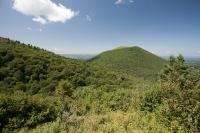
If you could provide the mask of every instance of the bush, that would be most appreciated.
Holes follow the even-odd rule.
[[[58,116],[59,112],[61,111],[59,108],[59,104],[58,101],[60,100],[55,97],[43,97],[38,95],[32,96],[27,95],[21,92],[17,92],[11,95],[9,94],[0,94],[0,131],[7,129],[12,131],[13,130],[18,129],[24,127],[32,128],[42,123],[43,123],[55,120]]]
[[[176,58],[172,57],[171,56],[161,75],[161,81],[160,90],[156,91],[157,92],[153,91],[151,93],[146,95],[142,105],[142,109],[146,111],[150,111],[151,112],[156,110],[158,121],[160,121],[167,126],[169,126],[176,132],[181,129],[185,132],[200,132],[200,86],[199,88],[200,80],[200,73],[199,71],[189,67],[184,63],[184,57],[180,56]],[[159,108],[154,108],[157,107]]]

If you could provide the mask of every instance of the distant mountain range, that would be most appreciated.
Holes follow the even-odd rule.
[[[88,60],[96,56],[97,55],[87,54],[62,54],[60,55],[68,58],[83,60]]]

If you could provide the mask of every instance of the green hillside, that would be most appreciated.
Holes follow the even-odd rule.
[[[70,113],[77,114],[83,114],[91,110],[93,105],[86,102],[82,103],[83,100],[77,101],[81,93],[85,93],[85,90],[95,90],[101,89],[110,92],[116,91],[118,89],[131,86],[135,82],[141,82],[138,80],[129,79],[129,76],[116,74],[117,73],[96,68],[82,61],[66,58],[40,48],[33,46],[29,44],[27,45],[18,41],[14,41],[4,38],[0,38],[0,131],[5,130],[4,132],[8,132],[20,129],[24,127],[32,128],[44,123],[54,121],[57,119],[64,110]],[[117,105],[108,105],[113,109]]]
[[[160,71],[163,67],[166,62],[166,61],[155,55],[139,47],[121,47],[123,48],[119,48],[104,52],[100,54],[94,58],[90,60],[91,63],[98,66],[108,68],[115,70],[117,70],[131,74],[142,77],[149,78],[147,77],[152,77],[159,73]]]
[[[106,84],[108,83],[112,85],[119,85],[122,81],[120,75],[113,74],[101,69],[97,69],[89,66],[86,62],[76,60],[63,57],[47,51],[30,45],[26,45],[21,43],[17,41],[13,41],[6,39],[0,39],[0,85],[1,91],[5,90],[6,91],[18,90],[22,90],[31,94],[42,93],[49,94],[53,93],[59,81],[64,80],[68,80],[73,86],[73,88],[89,86],[93,85]],[[113,82],[116,77],[118,82]]]
[[[168,132],[191,133],[200,131],[200,70],[189,67],[185,64],[182,56],[176,57],[170,57],[160,75],[160,80],[155,82],[145,82],[140,78],[132,76],[135,74],[145,77],[158,72],[157,68],[161,69],[161,65],[164,61],[158,57],[138,47],[128,48],[119,48],[102,54],[91,61],[93,63],[66,58],[40,48],[3,38],[0,38],[0,132],[5,133],[77,133],[99,133],[103,132],[108,133],[123,133],[135,131],[137,132],[164,133]],[[106,67],[100,67],[108,60],[116,67],[115,71]],[[94,61],[102,58],[107,60],[96,67]],[[130,76],[127,69],[132,68],[133,64],[141,71],[130,71]],[[118,58],[123,62],[119,64],[120,68],[114,63],[118,62]],[[107,57],[112,57],[112,60]]]

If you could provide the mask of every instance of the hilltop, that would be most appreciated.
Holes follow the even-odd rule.
[[[0,38],[0,85],[1,91],[8,91],[22,90],[31,94],[43,93],[46,94],[53,94],[57,86],[60,81],[65,80],[69,81],[72,85],[74,89],[78,87],[82,87],[94,85],[96,86],[100,84],[102,85],[108,83],[114,85],[118,85],[123,81],[118,80],[116,83],[114,77],[120,79],[120,76],[112,76],[114,73],[101,69],[97,69],[91,66],[86,62],[78,60],[67,58],[57,55],[53,53],[37,47],[33,46],[29,44],[28,45],[21,43],[18,41],[13,41],[9,39]],[[100,74],[104,72],[104,75]]]
[[[11,132],[26,132],[30,133],[35,132],[67,132],[71,133],[94,132],[127,132],[136,130],[158,132],[179,132],[192,131],[199,132],[199,126],[195,123],[199,123],[200,109],[198,105],[200,96],[200,73],[198,69],[191,68],[184,64],[184,59],[182,56],[176,57],[171,57],[160,75],[160,80],[155,82],[145,82],[140,78],[129,75],[142,76],[146,78],[151,74],[156,74],[165,62],[157,56],[139,47],[124,47],[104,52],[89,62],[66,58],[55,54],[46,50],[28,44],[28,45],[8,39],[0,38],[0,132],[4,133]],[[186,117],[192,119],[185,119]]]
[[[117,47],[112,50],[120,49],[129,48],[129,46],[124,46],[126,45],[122,46],[124,45]]]
[[[124,72],[137,76],[146,78],[153,77],[160,72],[160,71],[163,67],[163,66],[166,62],[166,61],[159,57],[139,47],[135,46],[136,47],[122,47],[107,51],[104,52],[98,55],[89,61],[91,64],[110,69]]]
[[[124,106],[124,104],[114,104],[119,99],[116,97],[124,95],[122,88],[130,88],[131,86],[136,80],[131,79],[126,75],[120,74],[120,75],[113,72],[91,66],[88,62],[68,58],[58,55],[41,48],[29,44],[25,44],[18,41],[14,41],[6,38],[0,38],[0,132],[16,132],[23,128],[34,128],[45,123],[54,122],[62,117],[63,112],[76,115],[84,115],[90,112],[98,112],[102,111],[106,108],[112,110],[119,107],[122,108],[127,108],[129,105]],[[101,99],[113,102],[102,102],[106,103],[102,109],[98,108],[102,105],[100,94],[107,99]],[[110,95],[115,92],[120,94],[118,95]],[[94,100],[89,101],[87,99],[90,98]],[[119,101],[123,102],[123,98]]]

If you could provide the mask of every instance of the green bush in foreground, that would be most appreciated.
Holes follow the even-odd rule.
[[[116,112],[110,111],[112,112],[107,112],[104,114],[97,115],[95,114],[90,114],[82,116],[79,116],[73,115],[69,117],[62,122],[56,121],[57,122],[47,123],[39,126],[34,129],[30,130],[24,129],[19,133],[24,133],[28,132],[33,133],[53,133],[58,132],[69,133],[67,132],[74,133],[93,133],[91,132],[100,133],[124,133],[145,132],[152,133],[159,132],[163,133],[170,132],[170,129],[166,128],[163,126],[158,124],[155,119],[155,116],[151,115],[145,116],[136,111],[128,112],[127,113],[120,111],[114,111]]]
[[[19,129],[25,127],[32,128],[40,124],[52,121],[56,119],[57,117],[61,117],[59,115],[62,110],[60,108],[59,104],[59,99],[55,97],[44,97],[37,95],[33,96],[27,95],[21,92],[17,92],[13,94],[0,94],[0,131],[4,130],[6,132],[7,130],[10,131],[17,129]]]
[[[185,66],[184,58],[181,56],[176,57],[178,58],[170,57],[168,65],[166,66],[161,75],[161,85],[160,89],[154,90],[147,94],[142,105],[142,109],[146,111],[153,112],[155,112],[158,121],[164,124],[168,127],[170,127],[176,132],[180,129],[184,131],[185,132],[200,132],[200,73],[199,71],[192,68],[189,68],[186,64]]]

